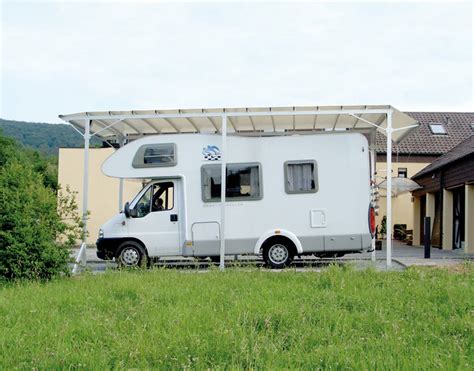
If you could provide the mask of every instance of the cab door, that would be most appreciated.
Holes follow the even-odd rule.
[[[181,255],[179,231],[178,197],[178,193],[179,180],[167,180],[150,184],[133,207],[134,212],[132,217],[128,220],[128,227],[129,235],[138,239],[144,243],[148,251],[149,256],[153,257],[166,256]]]

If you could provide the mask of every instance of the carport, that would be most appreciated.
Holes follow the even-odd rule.
[[[370,106],[323,106],[261,107],[198,109],[186,109],[85,112],[58,116],[71,125],[84,139],[83,205],[82,209],[84,228],[83,242],[74,267],[74,273],[80,264],[85,264],[89,177],[89,145],[91,137],[96,136],[106,143],[115,142],[122,146],[130,141],[146,135],[165,135],[187,133],[219,133],[222,139],[221,152],[221,211],[220,268],[224,269],[225,244],[226,148],[228,135],[249,136],[306,135],[323,135],[328,132],[341,131],[364,133],[368,138],[371,155],[371,182],[375,185],[375,136],[377,131],[386,136],[386,153],[392,154],[392,142],[397,143],[419,125],[414,119],[389,105],[374,105]],[[387,236],[392,236],[391,197],[387,197]],[[386,168],[387,180],[387,194],[391,194],[391,176],[392,158],[388,154]],[[389,237],[387,241],[386,264],[389,269],[392,264],[392,241]],[[123,179],[121,179],[118,192],[119,208],[123,206]],[[371,259],[375,259],[374,252]]]

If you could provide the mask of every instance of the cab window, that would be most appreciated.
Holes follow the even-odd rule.
[[[158,183],[153,186],[152,212],[159,211],[163,211],[172,210],[174,206],[174,185],[171,181],[166,183]]]
[[[136,211],[136,217],[139,218],[143,217],[147,215],[151,212],[158,212],[163,211],[172,210],[174,206],[174,182],[165,182],[163,183],[157,183],[148,188],[137,203],[135,207]]]

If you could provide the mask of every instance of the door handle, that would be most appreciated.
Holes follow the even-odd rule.
[[[170,221],[173,222],[177,222],[178,220],[178,215],[176,214],[171,214],[170,217]]]

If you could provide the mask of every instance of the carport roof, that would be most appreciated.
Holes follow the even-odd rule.
[[[408,115],[388,105],[353,105],[349,106],[310,106],[268,107],[214,108],[153,110],[111,111],[85,112],[58,116],[63,120],[69,123],[79,130],[84,130],[86,121],[90,119],[90,134],[98,136],[105,140],[116,139],[120,137],[136,137],[144,135],[187,133],[212,133],[221,132],[222,116],[227,118],[229,134],[244,134],[267,135],[300,132],[336,131],[341,130],[369,133],[381,132],[385,134],[385,130],[387,126],[387,114],[391,109],[392,115],[393,141],[397,143],[418,125],[417,121]]]

